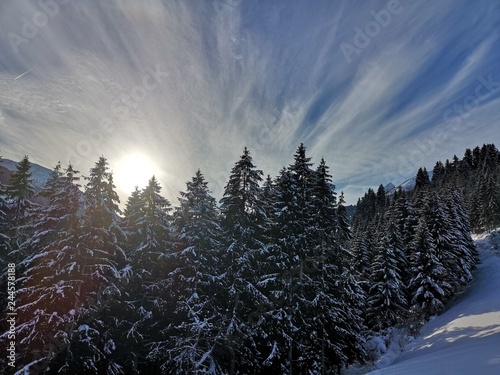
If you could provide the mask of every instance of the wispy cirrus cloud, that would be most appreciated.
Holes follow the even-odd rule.
[[[7,0],[0,5],[0,153],[15,160],[28,153],[32,159],[48,166],[77,159],[84,173],[102,153],[108,157],[112,166],[133,150],[156,160],[159,178],[172,201],[198,167],[204,172],[219,197],[230,170],[245,145],[250,147],[257,165],[272,175],[291,162],[293,153],[299,142],[305,142],[316,163],[323,155],[331,166],[336,184],[345,190],[352,203],[365,188],[390,181],[398,183],[411,176],[420,165],[431,166],[437,159],[446,158],[478,144],[498,141],[498,90],[480,91],[483,99],[471,100],[482,80],[499,82],[499,6],[495,0],[422,2],[402,1],[308,1],[248,2],[236,0],[188,1],[75,0],[59,2],[57,13],[51,16],[36,2]],[[369,44],[347,61],[341,43],[354,43],[355,28],[363,30],[391,5],[399,8],[371,39]],[[23,35],[23,25],[39,12],[47,13],[47,23],[28,39]],[[470,105],[462,119],[449,113],[465,103]],[[148,77],[155,69],[160,76],[153,90]],[[28,40],[13,47],[13,33]],[[29,73],[17,80],[13,79],[31,69]]]

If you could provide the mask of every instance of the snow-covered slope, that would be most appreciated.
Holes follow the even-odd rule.
[[[51,170],[47,168],[31,162],[31,170],[33,182],[34,186],[39,189],[43,187],[45,183],[49,178],[51,173]],[[3,167],[12,172],[16,171],[18,163],[14,161],[7,159],[0,159],[0,167]]]
[[[385,188],[386,194],[390,195],[394,194],[396,190],[400,189],[403,191],[410,191],[415,187],[416,177],[411,177],[396,187],[392,182],[391,182],[385,186]]]
[[[393,191],[396,187],[395,186],[392,182],[390,182],[384,186],[385,191],[386,193],[389,192]]]
[[[374,371],[370,375],[412,375],[463,375],[473,374],[478,375],[500,375],[500,232],[498,231],[490,235],[475,239],[481,255],[481,262],[475,274],[475,279],[467,289],[453,305],[446,312],[427,323],[417,338],[405,347],[403,351],[391,366]]]
[[[406,180],[396,187],[392,182],[386,185],[385,190],[387,194],[394,194],[394,193],[397,189],[401,189],[403,191],[410,191],[414,189],[416,182],[416,176],[415,176]],[[432,171],[428,171],[429,178],[432,179],[432,172],[434,171],[430,170]],[[392,184],[392,188],[390,188],[391,186]]]
[[[411,178],[403,182],[399,187],[401,187],[403,191],[408,191],[412,190],[415,186],[416,178],[414,177]]]

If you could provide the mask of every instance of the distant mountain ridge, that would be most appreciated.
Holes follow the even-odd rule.
[[[416,174],[415,176],[408,179],[403,182],[398,186],[394,186],[393,182],[389,182],[385,187],[386,194],[388,194],[392,195],[397,189],[401,189],[406,192],[413,190],[415,186],[416,182]],[[432,170],[426,172],[428,173],[430,179],[432,179]]]
[[[385,188],[386,193],[390,195],[394,194],[395,190],[401,189],[404,191],[412,191],[415,186],[416,181],[416,177],[411,177],[400,184],[400,185],[396,186],[391,182],[386,185]]]
[[[30,161],[32,177],[34,186],[36,191],[41,190],[49,178],[51,173],[51,170],[38,164],[34,163]],[[19,163],[11,160],[2,158],[0,161],[0,181],[5,184],[8,184],[10,177],[16,170]]]

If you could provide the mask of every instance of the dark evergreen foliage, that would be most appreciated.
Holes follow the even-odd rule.
[[[414,187],[415,192],[416,192],[421,189],[428,187],[430,185],[430,181],[428,173],[425,167],[423,168],[419,168],[419,169],[416,176],[415,183],[415,189]]]
[[[367,318],[370,327],[376,331],[395,326],[403,322],[407,308],[407,300],[406,289],[403,280],[403,271],[406,266],[406,260],[403,252],[404,250],[398,227],[394,221],[390,221],[387,225],[384,232],[380,233],[375,250],[376,254],[373,262],[370,268],[370,275],[367,305]]]
[[[263,311],[268,309],[270,302],[259,283],[258,270],[265,268],[265,262],[268,249],[266,242],[266,235],[269,229],[269,222],[266,213],[267,208],[262,198],[261,184],[263,171],[256,169],[249,151],[245,146],[243,154],[233,167],[227,184],[224,190],[224,195],[220,202],[221,216],[221,226],[224,232],[225,250],[222,254],[222,262],[225,268],[221,281],[223,288],[222,298],[227,312],[224,323],[224,345],[228,348],[225,369],[229,374],[244,373],[255,367],[259,360],[263,362],[265,354],[258,351],[258,343],[263,341],[266,334],[262,329],[263,320],[254,314],[255,310]]]
[[[358,277],[362,283],[372,275],[370,286],[373,295],[369,298],[379,310],[381,305],[380,301],[374,301],[381,289],[373,284],[376,278],[388,280],[388,275],[380,274],[382,256],[381,249],[387,247],[387,233],[397,233],[401,240],[401,256],[398,262],[401,295],[405,295],[412,308],[413,313],[425,317],[440,312],[453,295],[472,279],[472,272],[478,261],[477,253],[471,238],[471,231],[491,230],[499,225],[499,177],[498,166],[500,154],[493,144],[471,150],[467,149],[462,160],[455,155],[451,161],[435,163],[431,182],[425,168],[420,168],[416,176],[414,190],[408,191],[397,190],[386,198],[385,213],[380,215],[383,199],[381,186],[376,194],[370,189],[358,203],[356,213],[353,219],[353,239],[351,243],[351,250]],[[376,314],[368,305],[368,316]],[[372,265],[368,273],[366,267]]]
[[[223,318],[225,314],[222,306],[227,302],[221,300],[223,293],[221,280],[223,271],[222,264],[222,230],[219,223],[219,214],[215,199],[211,195],[203,174],[198,170],[192,180],[187,182],[186,192],[181,192],[179,199],[180,205],[174,214],[174,224],[178,238],[178,245],[174,255],[176,269],[170,273],[171,286],[178,290],[176,313],[177,317],[169,333],[170,337],[167,353],[169,373],[190,374],[222,373],[221,365],[224,354],[222,343]]]
[[[7,255],[10,251],[11,239],[8,234],[9,226],[9,222],[7,219],[7,213],[8,208],[6,199],[7,191],[7,187],[3,184],[0,178],[0,266],[2,271],[0,271],[0,276],[4,272],[7,261]],[[0,163],[3,161],[0,155]],[[0,170],[0,177],[2,177],[2,173]]]
[[[77,293],[80,297],[78,313],[79,318],[67,347],[70,353],[59,354],[55,361],[55,370],[65,373],[119,373],[121,367],[119,355],[121,354],[120,345],[124,343],[120,336],[120,299],[122,292],[121,287],[128,275],[126,270],[127,260],[121,245],[120,231],[118,227],[119,219],[118,196],[114,189],[112,174],[109,170],[108,163],[104,157],[100,157],[90,172],[83,196],[85,201],[77,245],[78,260],[80,267],[79,271],[83,281]]]
[[[30,209],[36,206],[31,199],[35,193],[32,179],[31,166],[28,156],[25,156],[17,166],[16,171],[12,174],[6,190],[7,211],[6,218],[7,223],[5,235],[10,239],[10,243],[8,247],[10,251],[9,254],[10,261],[19,262],[27,256],[23,243],[29,236],[30,229],[28,228],[31,220]]]
[[[17,261],[20,288],[18,302],[20,348],[18,352],[18,365],[39,373],[124,374],[194,374],[337,373],[349,364],[366,360],[365,336],[392,328],[421,322],[439,312],[471,279],[479,258],[470,234],[500,226],[500,154],[493,144],[466,150],[463,157],[435,163],[431,181],[425,167],[418,170],[413,191],[371,189],[359,200],[351,222],[348,217],[343,194],[337,197],[328,166],[323,158],[314,170],[303,143],[296,150],[292,164],[282,169],[274,180],[257,169],[247,147],[233,168],[218,206],[199,170],[180,194],[178,207],[172,208],[154,176],[144,189],[135,188],[122,214],[107,160],[101,156],[90,172],[84,192],[79,189],[77,171],[57,165],[43,190],[38,194],[47,204],[32,204],[33,188],[28,157],[22,160],[7,186],[0,186],[0,262]],[[4,327],[0,339],[1,343],[7,339]]]

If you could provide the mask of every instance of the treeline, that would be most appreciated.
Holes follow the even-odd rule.
[[[353,219],[353,238],[350,248],[354,261],[353,266],[359,279],[363,281],[367,299],[366,306],[368,326],[373,329],[383,329],[408,321],[417,327],[427,318],[442,311],[445,305],[472,277],[471,273],[477,262],[477,255],[470,233],[490,230],[500,226],[500,153],[491,143],[465,152],[463,159],[454,156],[453,161],[437,162],[430,179],[426,168],[420,168],[416,176],[414,189],[405,192],[400,188],[387,193],[381,184],[376,192],[371,189],[358,201]]]
[[[442,189],[447,188],[458,189],[462,192],[467,210],[470,215],[470,220],[473,232],[477,233],[497,228],[500,224],[500,153],[493,144],[486,144],[481,147],[477,147],[472,150],[466,149],[464,156],[461,160],[455,155],[451,161],[447,160],[444,164],[438,161],[435,165],[432,174],[432,183],[437,187]]]
[[[40,195],[46,199],[47,205],[34,205],[29,162],[27,156],[19,165],[0,199],[0,238],[2,269],[9,263],[16,263],[16,367],[33,373],[104,374],[181,374],[336,373],[353,362],[366,360],[365,339],[371,332],[424,319],[442,310],[443,304],[469,279],[477,260],[470,234],[467,194],[452,185],[429,180],[421,170],[414,193],[397,192],[391,196],[371,191],[359,202],[351,231],[342,193],[338,197],[324,159],[314,168],[304,146],[299,145],[292,164],[282,169],[276,178],[264,178],[247,149],[233,167],[221,201],[216,203],[200,170],[187,184],[175,208],[161,193],[161,187],[153,176],[146,188],[132,192],[122,213],[106,158],[100,157],[84,181],[71,165],[64,169],[58,164]],[[9,342],[6,316],[2,316],[2,342]],[[0,358],[2,369],[9,370],[7,360]]]

